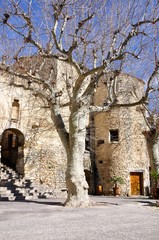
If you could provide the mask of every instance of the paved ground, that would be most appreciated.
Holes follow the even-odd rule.
[[[37,201],[19,202],[0,202],[0,240],[55,240],[124,240],[159,240],[159,207],[155,206],[155,200],[135,198],[101,197],[94,196],[93,199],[97,201],[97,205],[93,207],[80,209],[64,208],[62,205],[64,199],[42,199]]]

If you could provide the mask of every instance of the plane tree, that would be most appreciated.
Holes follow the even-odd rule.
[[[1,70],[18,78],[12,78],[11,85],[31,91],[35,95],[47,102],[51,113],[51,117],[64,147],[66,151],[67,161],[66,181],[68,192],[68,196],[65,204],[72,206],[87,206],[91,204],[88,194],[88,185],[85,178],[83,164],[83,159],[85,147],[85,140],[87,120],[90,111],[107,111],[111,108],[132,106],[145,103],[149,96],[149,92],[155,91],[158,87],[158,83],[152,84],[157,78],[159,64],[158,60],[159,10],[159,2],[156,0],[128,0],[115,1],[105,0],[92,1],[90,0],[37,0],[9,0],[0,4],[0,28],[1,36],[0,40],[1,52]],[[132,103],[120,104],[116,101],[117,94],[114,83],[120,72],[125,72],[144,79],[146,84],[145,92],[143,96]],[[112,70],[115,74],[108,92],[108,100],[107,105],[103,107],[95,106],[91,106],[91,101],[92,95],[100,78],[105,76]],[[54,74],[57,60],[74,69],[75,73],[71,79],[66,79],[65,89],[58,91],[57,86],[57,80]],[[67,91],[67,105],[70,111],[68,129],[66,127],[61,113],[62,103],[57,99]],[[29,60],[29,64],[24,64],[23,60],[27,58],[36,60]],[[45,68],[46,64],[51,67]],[[44,68],[46,74],[42,73]],[[53,63],[49,65],[49,61]]]

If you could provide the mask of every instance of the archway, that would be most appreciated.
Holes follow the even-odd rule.
[[[92,189],[91,178],[92,175],[90,171],[88,170],[84,170],[85,174],[86,180],[89,186],[88,193],[91,194],[92,193]]]
[[[6,129],[3,133],[2,136],[1,147],[2,145],[1,152],[1,159],[2,163],[3,163],[14,170],[18,173],[22,175],[24,175],[24,154],[23,150],[24,146],[24,136],[22,132],[17,129],[12,128],[8,128],[10,129]]]

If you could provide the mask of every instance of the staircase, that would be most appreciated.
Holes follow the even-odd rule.
[[[26,200],[35,199],[41,196],[36,187],[34,186],[32,181],[24,178],[20,178],[20,177],[15,171],[1,163],[0,182],[0,201],[11,201],[18,200],[16,201]]]

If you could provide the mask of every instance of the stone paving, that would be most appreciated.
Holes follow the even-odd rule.
[[[125,240],[159,240],[159,207],[156,207],[156,200],[153,200],[145,198],[128,198],[116,197],[94,196],[90,197],[98,203],[95,206],[87,208],[66,208],[62,206],[64,199],[40,199],[32,201],[16,201],[10,202],[0,201],[0,240],[55,240]]]

